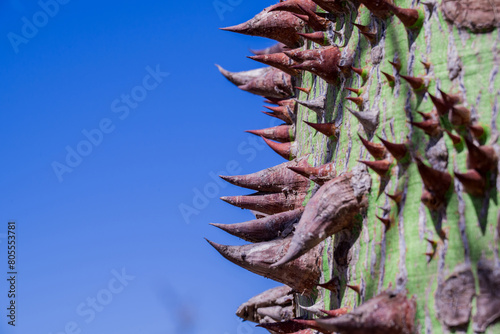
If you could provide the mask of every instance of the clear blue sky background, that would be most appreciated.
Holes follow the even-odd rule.
[[[226,171],[228,162],[238,165],[240,173],[249,173],[284,162],[261,141],[251,142],[244,130],[268,127],[278,123],[262,113],[262,98],[240,91],[219,74],[214,62],[234,71],[256,68],[260,65],[246,58],[249,48],[261,48],[272,45],[272,41],[224,32],[217,28],[242,23],[275,1],[233,0],[232,10],[219,15],[211,0],[201,1],[68,1],[32,36],[19,45],[17,54],[7,36],[22,35],[23,20],[43,19],[37,1],[7,0],[0,2],[0,151],[1,160],[0,217],[0,333],[70,333],[73,321],[83,333],[158,334],[176,333],[217,334],[267,333],[260,328],[244,327],[234,313],[239,305],[255,295],[278,284],[244,270],[225,260],[204,241],[203,237],[225,244],[242,244],[240,240],[209,226],[209,222],[232,223],[252,219],[251,213],[231,206],[219,200],[219,196],[251,193],[230,185],[215,185],[211,175]],[[15,329],[7,325],[6,232],[8,220],[17,221],[18,245],[17,320]],[[61,175],[61,183],[53,169],[53,162],[66,163],[67,147],[75,150],[85,137],[82,131],[97,129],[103,119],[109,119],[111,128],[72,171]],[[117,105],[122,111],[114,114],[112,104],[124,94],[139,93],[148,67],[155,68],[170,74],[123,118],[123,102]],[[119,285],[113,278],[113,270],[135,277],[87,323],[91,316],[80,316],[76,309],[90,298],[105,297],[110,281],[117,290]],[[196,203],[199,210],[186,221],[178,210],[181,204],[193,206],[196,190],[203,192],[206,186],[213,198]]]

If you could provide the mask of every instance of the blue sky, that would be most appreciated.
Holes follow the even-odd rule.
[[[217,180],[213,176],[233,169],[243,175],[284,162],[259,140],[243,131],[277,125],[276,121],[262,114],[262,99],[237,89],[218,73],[215,62],[232,71],[255,69],[260,65],[246,58],[249,48],[262,48],[272,45],[272,41],[224,32],[217,28],[244,22],[274,1],[223,0],[226,11],[217,11],[213,1],[94,1],[60,0],[57,9],[52,0],[36,1],[11,0],[0,2],[0,129],[2,166],[0,196],[0,258],[2,277],[7,277],[6,231],[8,220],[17,223],[17,327],[7,326],[7,284],[4,278],[0,286],[0,333],[81,333],[160,334],[175,333],[218,334],[267,333],[262,329],[242,324],[234,314],[238,306],[253,296],[278,284],[248,272],[225,260],[204,241],[203,237],[225,244],[242,244],[241,240],[227,235],[208,224],[212,222],[231,223],[252,219],[252,215],[219,200],[219,196],[251,193]],[[181,207],[193,207],[192,214],[182,217]],[[52,16],[43,14],[41,3],[48,3]]]

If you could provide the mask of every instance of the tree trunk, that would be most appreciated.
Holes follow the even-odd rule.
[[[404,292],[409,302],[416,305],[412,328],[384,329],[376,324],[358,324],[358,330],[330,327],[341,333],[375,333],[379,330],[388,333],[446,333],[450,331],[500,333],[500,288],[499,234],[500,227],[498,163],[497,158],[498,147],[500,36],[496,27],[500,22],[500,1],[450,1],[419,3],[412,1],[396,1],[396,6],[421,10],[425,15],[422,26],[418,22],[406,29],[395,9],[381,10],[385,1],[367,1],[367,6],[381,5],[372,11],[357,3],[342,1],[344,13],[329,13],[328,42],[339,46],[338,80],[334,82],[303,70],[293,81],[297,101],[316,101],[326,95],[325,105],[310,108],[298,103],[294,106],[292,155],[299,157],[308,156],[307,161],[312,167],[332,162],[337,176],[356,170],[371,175],[371,186],[350,225],[331,235],[298,259],[316,257],[317,268],[321,271],[318,283],[330,282],[329,289],[318,286],[307,292],[295,290],[293,315],[289,302],[283,302],[283,294],[264,294],[259,302],[249,301],[237,312],[241,317],[257,322],[275,322],[305,315],[312,319],[320,316],[319,309],[331,310],[343,307],[353,310],[387,291]],[[408,156],[397,159],[380,145],[373,146],[382,151],[379,161],[390,160],[390,170],[382,176],[357,161],[376,161],[357,135],[375,144],[382,144],[381,139],[394,143],[407,143]],[[336,124],[334,136],[326,136],[304,122]],[[345,98],[358,96],[345,88],[362,88],[360,107]],[[303,206],[318,192],[320,186],[312,180]],[[364,36],[351,22],[368,26]],[[363,69],[363,76],[349,70],[350,62],[356,68]],[[304,49],[320,48],[318,44],[305,42]],[[274,315],[264,312],[271,307],[281,312]],[[445,111],[438,109],[443,101],[448,103]],[[424,79],[418,80],[405,79],[401,75]],[[295,87],[311,89],[309,94]],[[447,172],[451,177],[451,183],[446,182]],[[306,311],[298,305],[311,307]],[[280,330],[269,326],[273,333]],[[334,219],[344,215],[342,210]],[[432,102],[430,94],[438,99]],[[454,137],[442,130],[450,131]]]

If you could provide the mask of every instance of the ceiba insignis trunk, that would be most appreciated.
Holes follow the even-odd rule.
[[[269,114],[291,124],[278,135],[276,129],[256,133],[284,143],[276,143],[266,139],[269,145],[286,159],[303,159],[283,166],[304,178],[298,178],[279,168],[250,175],[226,178],[229,182],[260,191],[258,199],[276,198],[278,216],[226,227],[232,234],[242,233],[252,244],[232,248],[213,244],[225,257],[249,270],[277,280],[293,288],[262,292],[257,298],[266,302],[246,302],[238,312],[238,316],[261,324],[272,332],[317,333],[446,333],[451,331],[500,333],[500,262],[499,258],[500,228],[498,162],[499,145],[500,65],[500,0],[427,1],[349,0],[288,0],[258,15],[245,26],[228,30],[277,39],[286,44],[254,53],[279,55],[255,59],[286,71],[264,69],[235,73],[221,69],[222,74],[240,88],[265,97],[268,103],[278,104]],[[304,213],[288,215],[281,210],[297,210],[298,200],[303,200]],[[320,165],[328,166],[328,172],[320,178],[312,172]],[[290,313],[289,298],[294,295],[294,312]],[[293,271],[304,270],[305,277]],[[280,192],[286,196],[277,201]]]

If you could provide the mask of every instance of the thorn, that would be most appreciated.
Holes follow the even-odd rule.
[[[390,3],[387,1],[362,0],[361,0],[360,2],[375,16],[384,20],[388,18],[391,14],[390,12],[391,8]]]
[[[316,51],[308,49],[304,50],[301,48],[296,48],[296,49],[284,51],[283,53],[293,60],[298,62],[302,62],[308,60],[314,60],[316,57]]]
[[[442,200],[436,198],[432,193],[427,190],[424,190],[421,196],[421,200],[426,207],[430,210],[433,211],[437,211],[442,205],[443,204]]]
[[[425,120],[427,121],[419,122],[409,122],[413,125],[418,128],[423,130],[426,134],[432,137],[436,137],[440,135],[442,131],[441,127],[439,122],[434,120]]]
[[[356,117],[359,122],[364,128],[366,133],[373,133],[376,129],[378,125],[379,121],[378,117],[378,113],[370,112],[361,112],[355,111],[348,107],[344,107],[352,114]]]
[[[363,92],[364,91],[360,88],[361,89],[356,89],[348,87],[345,87],[345,89],[354,93],[358,95],[359,97]]]
[[[282,115],[274,114],[276,113],[271,113],[263,111],[261,112],[269,116],[277,118],[284,121],[288,124],[292,124],[293,123],[291,119],[289,120]]]
[[[323,333],[326,333],[322,329],[318,327],[315,320],[308,320],[297,318],[287,320],[278,322],[261,323],[255,326],[264,328],[273,333],[302,333],[307,330],[308,333],[313,329],[317,330]]]
[[[386,150],[383,145],[374,143],[369,141],[365,139],[360,135],[358,133],[358,136],[367,150],[376,160],[380,160],[384,158],[386,154]]]
[[[339,64],[341,59],[341,52],[337,46],[329,46],[316,49],[302,51],[284,52],[291,58],[299,62],[300,63],[291,67],[295,69],[306,70],[320,77],[331,84],[336,84],[339,78],[340,72]]]
[[[349,307],[344,307],[333,310],[319,310],[322,312],[331,317],[336,317],[349,313],[350,309]]]
[[[436,4],[437,3],[435,3],[431,1],[420,1],[421,4],[427,7],[428,7],[428,9],[432,12]]]
[[[391,195],[387,193],[385,194],[390,198],[399,206],[403,198],[403,192],[401,191],[399,191]]]
[[[461,103],[462,101],[462,99],[460,95],[454,94],[449,94],[444,92],[440,89],[438,89],[440,92],[442,96],[443,100],[450,108],[457,104]]]
[[[400,61],[398,60],[400,59],[398,59],[393,62],[392,61],[388,61],[396,70],[399,73],[401,69],[402,66]]]
[[[359,107],[361,107],[363,104],[363,98],[361,97],[346,97],[345,99],[350,101],[354,103]]]
[[[297,63],[292,60],[282,52],[283,53],[277,53],[268,55],[264,55],[248,56],[247,58],[254,60],[259,62],[276,68],[292,76],[297,76],[300,74],[297,70],[290,68]]]
[[[287,238],[253,244],[249,244],[241,246],[228,246],[215,243],[211,241],[207,240],[220,254],[228,260],[252,272],[287,285],[299,293],[310,293],[317,284],[321,275],[319,267],[316,265],[315,252],[310,252],[297,261],[292,261],[278,268],[270,268],[270,263],[274,262],[277,256],[280,256],[290,243],[291,238]]]
[[[276,43],[276,44],[270,47],[264,49],[258,50],[256,50],[250,49],[250,52],[255,55],[263,55],[268,54],[279,53],[284,51],[286,47],[283,43]]]
[[[471,121],[471,114],[469,109],[461,105],[457,106],[453,106],[450,111],[449,114],[449,122],[455,126],[469,125]]]
[[[450,107],[443,101],[445,100],[440,99],[429,93],[428,92],[429,98],[430,96],[432,102],[436,108],[437,111],[439,116],[443,116],[447,115],[450,109]]]
[[[428,113],[424,113],[419,111],[416,112],[418,113],[422,116],[425,121],[432,120],[434,119],[433,114],[432,112]]]
[[[431,64],[430,62],[420,61],[423,65],[424,67],[427,71],[430,70]]]
[[[269,104],[278,105],[277,101],[275,100],[269,99],[267,99],[262,102]]]
[[[336,129],[335,123],[312,123],[305,121],[304,120],[305,123],[313,128],[317,131],[327,136],[328,137],[337,137],[336,134],[337,127]]]
[[[424,239],[431,245],[434,250],[437,248],[438,243],[435,241],[431,239],[427,238]]]
[[[336,172],[334,166],[334,162],[328,163],[317,167],[305,166],[289,166],[288,168],[294,172],[307,178],[311,180],[320,185],[322,185],[336,176]]]
[[[304,329],[312,329],[316,331],[318,331],[325,334],[329,334],[328,333],[324,331],[317,325],[316,320],[312,319],[304,319],[296,318],[290,320],[304,327],[301,328]]]
[[[416,332],[415,325],[416,303],[415,298],[409,299],[407,296],[408,292],[404,289],[393,290],[395,291],[388,290],[384,291],[360,305],[350,312],[342,316],[334,318],[330,318],[316,319],[317,324],[322,328],[329,333],[354,333],[358,334],[363,333],[382,333],[393,334],[412,333]]]
[[[277,238],[283,238],[292,232],[293,226],[299,221],[304,209],[303,207],[293,210],[267,216],[263,218],[252,220],[245,222],[233,224],[221,224],[211,223],[210,225],[214,226],[232,235],[253,243],[273,240]]]
[[[468,170],[465,174],[454,172],[456,177],[464,187],[464,190],[471,195],[479,197],[485,196],[484,195],[486,187],[486,182],[484,178],[475,170]]]
[[[426,87],[424,79],[417,77],[408,76],[402,75],[400,73],[400,77],[404,79],[412,88],[416,93],[423,93],[427,91],[427,87]]]
[[[478,124],[476,124],[468,126],[468,128],[471,133],[473,137],[483,142],[484,144],[485,140],[485,136],[486,138],[489,131],[489,128],[486,126]]]
[[[433,198],[437,201],[437,204],[445,203],[447,194],[452,188],[452,179],[449,173],[440,171],[432,168],[426,165],[417,156],[416,160],[418,169],[425,187],[431,194]]]
[[[340,283],[338,278],[336,277],[333,278],[327,282],[320,284],[317,285],[332,292],[337,293],[340,287]]]
[[[467,146],[468,150],[467,164],[469,169],[475,169],[484,174],[489,171],[493,171],[497,170],[498,160],[497,154],[492,146],[477,146],[466,137],[464,139]]]
[[[369,27],[364,25],[353,23],[351,23],[355,26],[361,31],[359,32],[369,33],[371,31]]]
[[[326,46],[330,45],[330,43],[328,39],[328,36],[326,32],[318,31],[317,32],[311,33],[298,33],[298,35],[299,35],[306,39],[322,46]]]
[[[386,218],[383,218],[377,215],[375,216],[384,224],[385,228],[386,231],[390,229],[392,223],[390,219]]]
[[[311,91],[311,88],[296,87],[294,87],[300,91],[304,92],[307,95],[309,95]]]
[[[264,129],[256,130],[248,130],[244,132],[246,132],[280,142],[289,142],[294,140],[294,128],[290,125],[280,125],[278,126]]]
[[[440,231],[438,231],[438,234],[442,240],[448,239],[449,231],[449,227],[444,227],[443,229],[442,227]]]
[[[377,35],[376,33],[366,32],[362,32],[360,31],[361,34],[371,43],[375,43]]]
[[[286,162],[254,173],[244,175],[220,176],[222,179],[234,185],[263,192],[278,192],[303,191],[308,188],[310,184],[309,180],[290,171],[288,167],[298,167],[309,166],[307,162],[307,158],[305,157]]]
[[[325,112],[326,104],[326,95],[323,95],[311,100],[309,100],[303,101],[295,99],[297,103],[310,109],[316,113],[321,114]]]
[[[274,106],[263,106],[266,108],[276,113],[281,114],[285,113],[287,111],[286,107],[282,106],[272,107]]]
[[[324,10],[331,13],[336,14],[345,14],[348,10],[344,5],[344,4],[338,1],[332,0],[313,0],[313,2],[317,4],[319,6]]]
[[[357,74],[365,81],[367,80],[369,74],[367,69],[362,68],[358,68],[351,66],[351,70]]]
[[[367,201],[359,200],[367,193],[371,183],[368,176],[360,167],[356,166],[353,172],[348,172],[338,176],[326,183],[317,190],[308,202],[301,218],[295,229],[290,246],[286,251],[286,254],[270,266],[277,268],[286,263],[310,253],[311,248],[314,247],[330,236],[335,234],[347,228],[351,228],[355,221],[356,215],[367,205]],[[356,184],[356,190],[353,189],[353,184],[359,180],[367,180],[361,184]],[[341,192],[343,196],[336,196]]]
[[[311,28],[315,31],[326,31],[328,28],[330,24],[329,20],[317,15],[314,11],[316,9],[312,10],[311,10],[305,7],[302,7],[299,3],[298,7],[302,9],[302,11],[307,15],[295,14],[294,15],[304,21]]]
[[[354,23],[352,24],[358,28],[360,33],[366,37],[369,41],[371,43],[373,43],[376,39],[377,34],[374,32],[372,32],[368,26],[364,26],[359,24]]]
[[[425,14],[421,9],[403,8],[398,7],[391,4],[391,10],[400,20],[407,29],[412,30],[419,30],[422,26],[425,18]]]
[[[226,70],[216,63],[215,65],[223,76],[236,86],[244,85],[256,78],[264,76],[269,70],[269,68],[261,68],[248,71],[236,72],[231,72]]]
[[[431,251],[433,252],[427,252],[423,254],[426,255],[428,258],[429,256],[429,262],[432,260],[435,254],[435,251]]]
[[[354,291],[359,295],[361,294],[361,289],[360,285],[354,285],[346,284],[346,286]]]
[[[238,88],[256,95],[262,96],[266,98],[275,98],[279,99],[288,98],[294,94],[292,83],[292,79],[290,75],[285,73],[282,71],[275,68],[270,68],[265,74],[250,81],[243,85],[238,86]]]
[[[291,305],[293,297],[291,295],[294,291],[289,287],[285,285],[281,285],[262,292],[256,296],[253,297],[239,306],[236,312],[237,316],[244,320],[254,322],[258,322],[259,315],[258,309],[262,307],[262,304],[269,305],[279,305],[284,307],[292,307]],[[280,311],[287,311],[280,307]],[[285,318],[287,318],[288,314],[284,314]]]
[[[380,176],[385,177],[389,176],[390,171],[392,166],[392,163],[388,160],[367,161],[362,160],[358,160],[358,162],[360,162],[364,164],[368,167],[370,168]]]
[[[290,110],[294,110],[295,108],[296,103],[295,99],[285,99],[283,100],[278,100],[277,102],[279,106],[286,107],[290,108]]]
[[[269,147],[282,157],[287,160],[291,160],[295,158],[295,156],[292,152],[292,146],[291,142],[287,143],[279,143],[271,141],[266,138],[262,137],[263,139]]]
[[[381,137],[377,136],[386,148],[396,160],[401,161],[408,157],[409,153],[408,149],[407,144],[403,143],[403,144],[392,143],[381,138]]]
[[[304,7],[314,11],[316,9],[316,5],[315,3],[311,1],[293,0],[288,0],[286,1],[280,2],[268,8],[269,12],[276,11],[286,11],[291,13],[302,14],[304,13],[303,9]]]
[[[448,135],[452,141],[453,145],[457,148],[457,147],[461,149],[458,151],[461,151],[463,149],[464,143],[462,140],[463,139],[459,136],[455,135],[449,131],[447,130],[444,131],[448,134]]]
[[[386,77],[386,78],[388,82],[389,86],[393,88],[395,84],[395,77],[383,71],[380,72]]]
[[[221,30],[235,32],[247,35],[264,37],[272,39],[282,43],[291,48],[298,47],[301,45],[300,36],[297,35],[297,28],[301,27],[303,23],[291,13],[283,11],[277,12],[269,12],[266,8],[264,10],[248,21],[235,26],[221,28]]]
[[[258,192],[250,195],[236,196],[226,196],[219,198],[227,203],[243,209],[253,210],[262,213],[271,215],[295,209],[301,207],[306,194],[304,193],[287,193],[289,194],[281,193],[262,193]]]
[[[286,123],[288,124],[292,124],[293,120],[291,115],[287,107],[283,106],[275,107],[263,106],[266,108],[272,111],[272,113],[266,112],[264,112],[265,114],[282,120]]]

